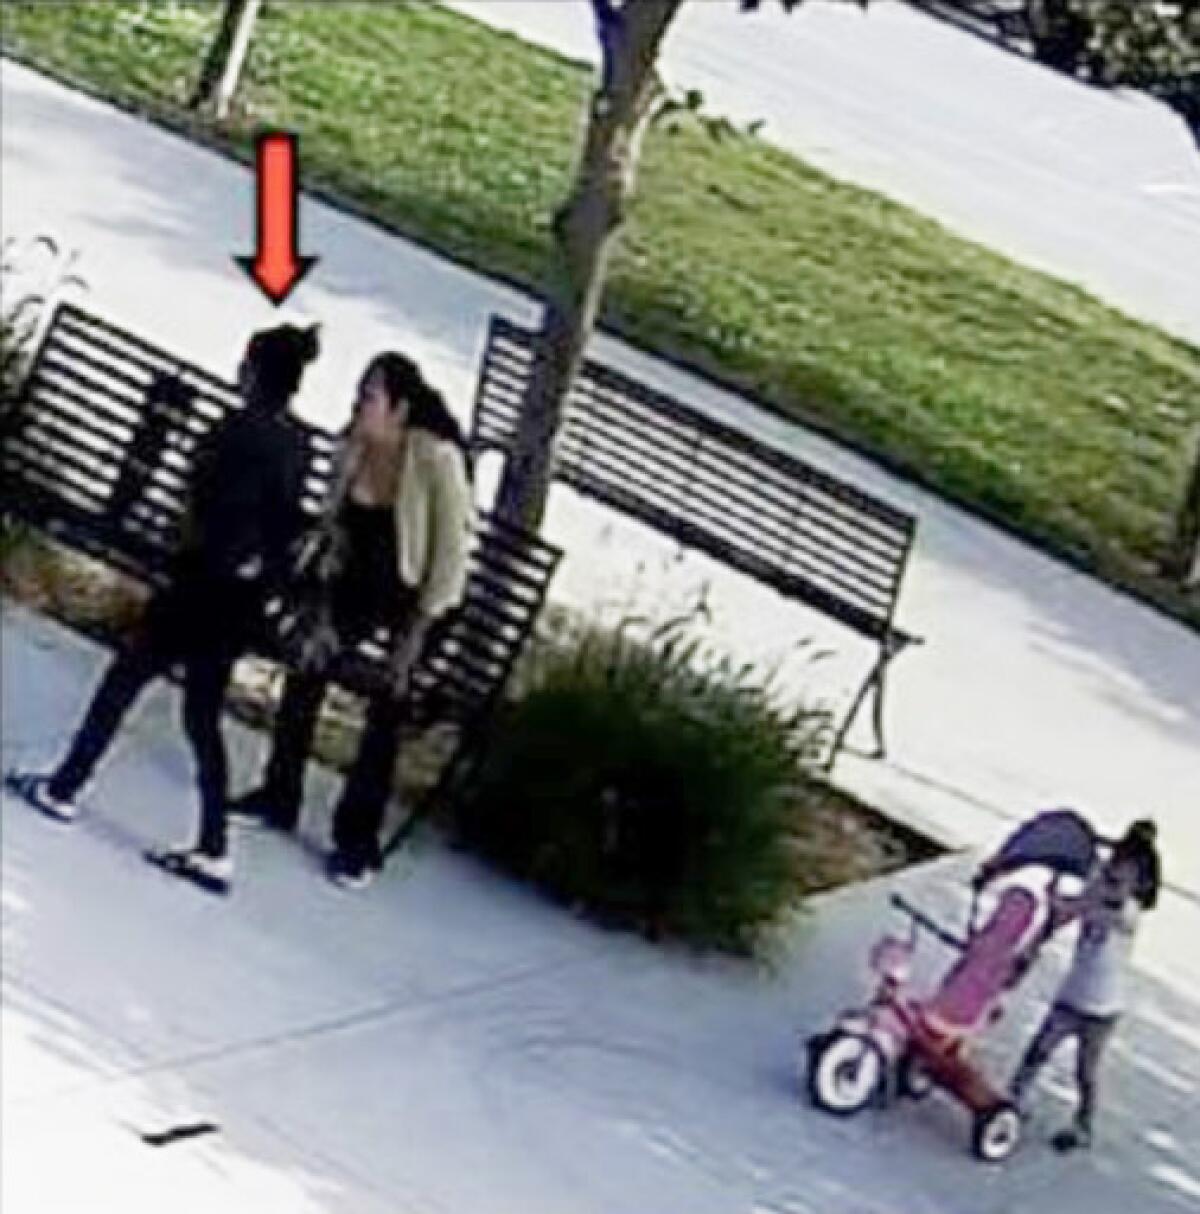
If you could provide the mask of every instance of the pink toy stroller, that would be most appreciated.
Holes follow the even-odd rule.
[[[1002,1016],[1001,999],[1026,973],[1051,932],[1050,898],[1061,876],[1087,877],[1096,861],[1099,840],[1087,822],[1069,810],[1037,815],[1010,838],[989,866],[988,881],[1029,865],[1044,865],[1054,876],[1044,892],[1016,885],[1003,888],[986,921],[978,924],[981,888],[975,884],[965,938],[954,935],[896,894],[891,903],[909,918],[907,936],[884,935],[870,952],[870,966],[878,982],[868,1006],[842,1013],[832,1028],[807,1040],[805,1065],[808,1096],[816,1106],[843,1117],[900,1095],[918,1100],[937,1087],[959,1100],[973,1115],[972,1149],[979,1159],[1000,1163],[1016,1149],[1021,1137],[1021,1118],[1009,1099],[978,1070],[970,1056],[971,1040]],[[961,953],[933,993],[918,997],[909,988],[913,957],[923,930]]]

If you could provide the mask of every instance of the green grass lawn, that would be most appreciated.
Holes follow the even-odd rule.
[[[1155,578],[1154,568],[1186,479],[1192,438],[1200,424],[1200,350],[1108,309],[1080,291],[1005,260],[876,195],[840,183],[750,137],[718,143],[696,129],[671,135],[658,129],[647,142],[640,191],[612,274],[604,322],[645,347],[662,351],[755,394],[774,408],[834,434],[1115,582],[1139,589],[1200,620]],[[584,69],[427,4],[274,2],[259,22],[236,122],[219,138],[248,156],[252,133],[262,124],[290,128],[302,135],[307,182],[484,271],[536,286],[548,255],[547,218],[567,189],[590,80]],[[216,20],[216,6],[165,0],[51,4],[6,0],[1,10],[4,49],[172,124],[192,125],[182,106]]]

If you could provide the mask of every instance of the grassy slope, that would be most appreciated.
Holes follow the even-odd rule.
[[[696,130],[656,134],[647,143],[640,193],[611,279],[606,320],[641,344],[664,351],[754,393],[775,408],[834,433],[1112,579],[1170,599],[1152,569],[1186,477],[1189,439],[1200,423],[1200,350],[1118,315],[1076,289],[1008,262],[871,193],[840,184],[757,140],[715,142]],[[309,181],[472,265],[523,283],[536,284],[548,253],[547,220],[569,179],[589,77],[581,68],[428,5],[276,2],[259,23],[238,118],[224,139],[244,152],[257,125],[285,126],[302,133]],[[215,21],[214,7],[172,1],[50,5],[4,0],[4,48],[158,117],[187,124],[181,105]]]

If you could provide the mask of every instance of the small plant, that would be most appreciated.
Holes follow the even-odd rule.
[[[8,290],[4,289],[0,293],[5,302],[0,312],[0,455],[4,449],[10,427],[14,421],[20,385],[27,359],[35,322],[31,317],[32,307],[30,298],[20,298],[10,306],[7,302]],[[23,529],[5,514],[2,491],[0,491],[0,568],[5,568],[23,539]],[[11,241],[6,239],[0,257],[0,284],[6,289],[12,272]]]
[[[7,236],[0,247],[0,347],[0,454],[16,421],[22,384],[46,308],[54,306],[60,296],[72,289],[86,289],[85,281],[73,271],[79,257],[76,252],[63,250],[50,236],[39,236],[29,241]],[[2,491],[0,487],[0,562],[6,565],[25,538],[25,530],[5,512]],[[41,255],[49,255],[48,263]]]
[[[798,870],[806,853],[796,845],[807,790],[825,746],[831,721],[824,710],[780,708],[768,681],[688,636],[685,620],[677,620],[638,640],[627,624],[613,629],[585,628],[565,650],[545,658],[522,699],[502,712],[479,768],[454,795],[454,824],[465,843],[564,901],[612,924],[738,953],[755,952],[768,929],[798,903],[806,888]]]
[[[30,296],[20,297],[12,304],[7,303],[8,290],[3,292],[6,301],[0,313],[0,436],[5,433],[16,405],[22,376],[36,324],[37,302]],[[0,257],[0,281],[6,288],[14,270],[10,242],[6,241]]]
[[[4,299],[0,312],[0,435],[10,422],[17,403],[22,379],[33,352],[33,346],[43,318],[68,291],[86,289],[86,281],[74,271],[79,258],[78,252],[64,249],[50,236],[43,235],[27,240],[8,236],[0,247],[0,298]]]
[[[19,318],[6,312],[0,315],[0,428],[4,424],[16,399],[22,364],[27,343]]]

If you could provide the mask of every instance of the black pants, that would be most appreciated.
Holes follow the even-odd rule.
[[[135,639],[111,662],[91,702],[67,754],[50,779],[51,794],[72,799],[92,775],[111,744],[125,716],[146,686],[178,663],[184,669],[183,724],[195,756],[201,808],[199,848],[214,855],[226,851],[225,823],[228,765],[219,719],[235,661],[247,642],[261,604],[257,590],[237,582],[186,575],[152,599]]]
[[[340,796],[333,818],[333,843],[340,853],[366,865],[379,864],[378,836],[391,791],[401,720],[399,706],[389,697],[378,697],[369,704],[363,733],[355,759]],[[287,678],[273,737],[264,790],[274,824],[286,830],[296,826],[303,797],[303,776],[327,682],[318,676],[291,673]]]
[[[403,708],[391,696],[383,695],[370,700],[359,748],[333,815],[334,848],[354,862],[376,867],[380,861],[379,834],[392,788]],[[262,794],[273,823],[283,829],[295,828],[303,799],[303,779],[321,706],[328,684],[320,675],[293,673],[287,677],[275,727]],[[350,647],[382,626],[402,630],[407,614],[401,591],[393,590],[389,601],[381,602],[378,593],[361,594],[362,587],[344,581],[333,593],[333,621],[342,647]]]
[[[1086,1131],[1091,1131],[1096,1110],[1098,1077],[1101,1061],[1118,1020],[1117,1016],[1098,1016],[1086,1014],[1064,1004],[1054,1004],[1047,1014],[1020,1064],[1012,1085],[1013,1098],[1020,1104],[1026,1092],[1048,1060],[1062,1043],[1072,1038],[1077,1039],[1076,1078],[1079,1094],[1079,1104],[1076,1117],[1078,1125]]]

